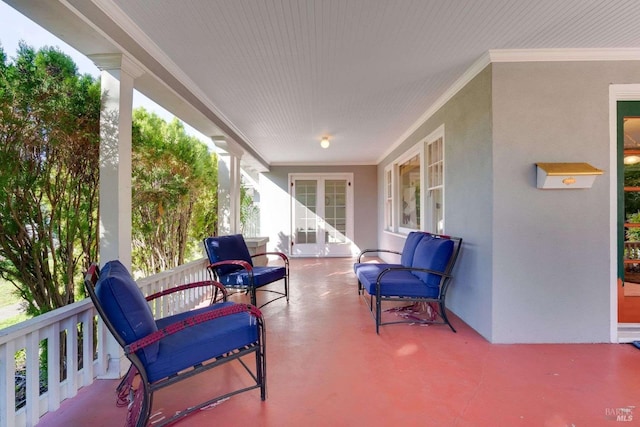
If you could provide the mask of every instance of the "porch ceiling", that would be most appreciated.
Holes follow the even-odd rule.
[[[207,135],[228,135],[264,166],[283,164],[376,164],[407,135],[419,120],[473,64],[493,49],[585,49],[640,48],[640,9],[633,0],[485,0],[407,0],[385,1],[355,0],[68,0],[64,1],[10,0],[5,1],[85,54],[126,52],[148,72],[135,82],[137,89]],[[318,143],[324,134],[330,137],[331,147],[323,150]],[[624,52],[640,58],[636,51]]]

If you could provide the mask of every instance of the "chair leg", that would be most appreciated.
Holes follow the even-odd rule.
[[[455,334],[457,332],[450,322],[447,316],[445,308],[444,301],[440,299],[439,304],[441,315],[444,321],[451,329]]]
[[[126,426],[145,427],[148,425],[152,407],[153,397],[152,392],[148,392],[148,386],[144,380],[141,380],[139,388],[135,392],[133,396],[133,401],[128,409],[128,413]]]
[[[284,283],[285,291],[286,301],[289,302],[289,283],[288,276],[285,276],[284,279]]]
[[[375,318],[376,326],[376,334],[379,334],[379,329],[381,321],[381,301],[379,296],[377,296],[376,299],[376,314]]]
[[[257,307],[256,287],[251,287],[249,292],[250,294],[251,304]]]
[[[266,400],[266,356],[264,346],[264,344],[260,344],[256,352],[256,376],[260,384],[260,392],[261,400],[264,401]]]

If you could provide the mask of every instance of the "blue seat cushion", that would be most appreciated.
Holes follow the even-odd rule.
[[[163,338],[159,343],[159,349],[156,360],[145,365],[150,383],[172,375],[185,369],[232,351],[252,344],[257,342],[259,333],[257,323],[249,313],[244,312],[221,317],[186,328],[176,333]],[[191,316],[235,304],[231,302],[217,304],[159,319],[157,323],[160,328]]]
[[[372,270],[370,269],[375,268],[380,271],[385,268],[396,267],[403,267],[403,265],[401,264],[378,263],[377,263],[354,263],[354,271],[357,277],[359,269]],[[370,267],[370,266],[374,266],[375,267]]]
[[[436,238],[431,237],[423,239],[419,242],[416,248],[412,266],[416,268],[421,268],[444,272],[452,256],[454,244],[453,240]],[[438,288],[442,277],[436,274],[414,271],[413,274],[429,286]]]
[[[157,327],[150,308],[141,291],[125,266],[118,259],[106,263],[100,272],[99,279],[96,285],[96,294],[106,316],[125,343],[129,344],[156,331]],[[143,363],[150,363],[156,360],[159,349],[159,344],[155,343],[136,352]]]
[[[429,286],[408,270],[399,270],[387,273],[382,276],[380,295],[384,297],[411,297],[434,298],[438,297],[440,289]],[[376,284],[379,274],[387,267],[395,267],[382,264],[363,264],[356,272],[358,279],[366,291],[371,295],[376,295]]]
[[[425,238],[430,236],[428,233],[415,231],[408,234],[402,251],[401,256],[400,264],[406,267],[412,267],[416,246]]]
[[[236,260],[246,261],[253,266],[252,259],[243,237],[241,234],[221,236],[204,238],[204,244],[210,263],[215,263],[223,261]],[[223,276],[235,271],[241,270],[242,266],[232,265],[216,267],[216,271],[219,276]]]
[[[253,266],[253,286],[257,288],[284,278],[286,274],[286,268],[281,266]],[[219,281],[224,285],[228,287],[241,287],[250,285],[249,275],[246,270],[239,270],[241,271],[231,272],[223,276],[219,276]]]

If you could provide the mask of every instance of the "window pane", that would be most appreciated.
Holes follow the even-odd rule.
[[[400,226],[411,229],[420,229],[420,157],[416,155],[406,162],[399,165],[399,171],[400,190],[401,208]]]
[[[426,221],[428,225],[428,231],[440,234],[444,232],[444,208],[443,204],[444,196],[444,162],[443,139],[439,138],[428,145],[427,151],[428,155],[427,161],[428,175],[427,189],[428,191],[428,205],[426,208]]]
[[[325,180],[325,222],[326,226],[325,237],[326,243],[346,243],[346,196],[347,186],[345,180]]]
[[[385,227],[386,230],[393,230],[393,214],[392,216],[393,208],[393,201],[392,194],[393,196],[392,187],[392,170],[390,169],[385,172],[385,186],[386,190],[385,207],[384,213]]]
[[[316,180],[297,180],[295,183],[295,200],[296,198],[295,215],[296,241],[298,244],[311,243],[316,243],[317,220],[316,213],[317,209],[316,204],[317,197]]]

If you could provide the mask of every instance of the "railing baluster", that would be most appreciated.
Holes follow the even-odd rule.
[[[0,423],[0,427],[11,427],[15,426],[15,417],[9,417],[8,414],[15,414],[15,364],[14,360],[15,356],[15,341],[10,341],[0,346],[0,362],[1,366],[0,381],[0,389],[4,397],[0,397],[0,412],[1,410]]]
[[[61,400],[60,379],[59,369],[60,363],[60,324],[56,322],[47,328],[46,327],[47,346],[47,362],[48,370],[47,374],[48,382],[48,389],[47,394],[48,400],[47,411],[53,411],[59,408]]]
[[[26,343],[25,347],[26,353],[26,398],[25,413],[27,425],[35,425],[39,418],[39,399],[40,383],[39,379],[40,375],[39,350],[39,331],[35,331],[26,335]]]

